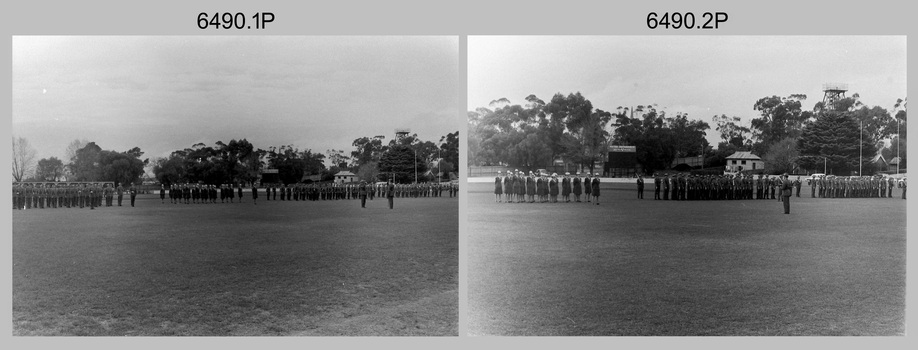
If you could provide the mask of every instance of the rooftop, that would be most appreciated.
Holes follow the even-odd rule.
[[[726,159],[743,159],[750,160],[748,159],[756,160],[760,160],[762,159],[758,156],[749,152],[735,152],[735,153],[727,157]]]

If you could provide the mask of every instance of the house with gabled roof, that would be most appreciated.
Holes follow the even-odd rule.
[[[764,170],[764,161],[758,156],[750,152],[736,152],[726,158],[725,174],[735,174],[746,171]]]

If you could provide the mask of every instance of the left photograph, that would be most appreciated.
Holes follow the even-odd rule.
[[[461,110],[458,37],[252,36],[167,37],[77,36],[13,36],[12,41],[12,336],[458,336],[458,153]]]

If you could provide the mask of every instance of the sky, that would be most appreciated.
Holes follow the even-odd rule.
[[[714,146],[721,140],[711,119],[716,115],[738,116],[747,127],[751,119],[760,116],[753,106],[763,97],[805,94],[808,98],[802,105],[809,110],[824,98],[823,83],[847,83],[849,90],[846,97],[858,93],[862,103],[892,110],[897,99],[906,97],[906,36],[470,36],[468,42],[468,110],[485,107],[493,100],[506,97],[513,104],[526,104],[525,98],[532,93],[547,103],[555,93],[569,94],[579,92],[592,102],[592,107],[613,112],[619,107],[655,104],[669,114],[688,113],[689,118],[705,120],[712,127],[707,133],[707,140]]]
[[[96,142],[102,149],[124,151],[140,146],[145,158],[166,157],[173,151],[201,143],[212,146],[217,142],[245,138],[259,148],[288,145],[324,154],[330,148],[352,152],[354,139],[382,135],[391,141],[395,128],[408,128],[422,140],[438,143],[440,137],[460,129],[462,118],[457,37],[251,36],[137,36],[15,36],[12,41],[12,136],[26,138],[37,152],[37,159],[57,157],[65,162],[66,147],[76,138]]]

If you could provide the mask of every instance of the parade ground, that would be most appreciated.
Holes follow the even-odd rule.
[[[390,210],[384,198],[367,201],[367,208],[362,210],[358,200],[314,201],[264,201],[263,193],[255,206],[248,192],[244,203],[190,204],[161,204],[158,195],[141,195],[133,209],[126,197],[124,207],[13,210],[12,217],[12,297],[13,335],[122,336],[343,335],[458,335],[458,199],[446,197],[437,198],[395,199],[395,210]]]
[[[779,200],[654,201],[652,178],[648,181],[643,200],[637,200],[635,183],[610,183],[603,180],[599,206],[586,203],[495,203],[492,181],[468,184],[467,260],[468,264],[468,330],[470,335],[512,335],[759,336],[905,335],[906,241],[906,204],[899,189],[893,189],[894,198],[824,199],[810,197],[809,187],[804,183],[801,198],[791,197],[791,214],[785,215]]]

